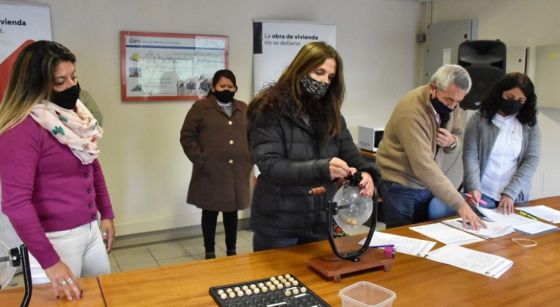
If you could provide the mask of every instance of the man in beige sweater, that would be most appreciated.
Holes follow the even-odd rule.
[[[394,110],[385,128],[384,137],[380,144],[376,158],[381,171],[382,179],[380,190],[384,203],[387,228],[420,222],[427,220],[427,205],[435,196],[456,209],[463,220],[464,226],[468,223],[476,229],[484,225],[481,219],[476,215],[437,164],[441,151],[455,150],[462,139],[453,135],[454,130],[462,129],[458,105],[469,91],[472,83],[467,71],[459,65],[444,65],[435,72],[429,84],[416,88],[404,96]]]

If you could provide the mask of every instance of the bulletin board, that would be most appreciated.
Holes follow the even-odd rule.
[[[228,68],[228,36],[210,35],[144,32],[143,32],[121,31],[121,97],[123,101],[158,101],[181,100],[196,100],[207,95],[211,87],[211,80],[216,70]]]

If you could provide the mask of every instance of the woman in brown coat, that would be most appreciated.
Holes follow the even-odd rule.
[[[180,141],[186,155],[193,164],[193,170],[187,197],[187,203],[193,204],[202,209],[202,217],[201,221],[206,255],[206,259],[215,258],[215,235],[218,213],[222,211],[225,233],[227,256],[236,254],[236,246],[238,211],[247,208],[249,204],[249,184],[252,167],[252,160],[247,138],[247,132],[246,103],[233,99],[237,88],[235,75],[229,70],[220,70],[215,73],[212,82],[212,87],[206,98],[195,102],[187,114],[181,130]]]

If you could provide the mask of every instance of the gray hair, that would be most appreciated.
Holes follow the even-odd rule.
[[[464,91],[469,92],[472,86],[472,82],[470,77],[467,71],[461,65],[448,64],[440,67],[432,76],[430,82],[434,83],[438,90],[446,90],[449,85],[452,84]]]

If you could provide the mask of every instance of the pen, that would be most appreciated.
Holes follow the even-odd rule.
[[[537,220],[538,219],[534,216],[522,210],[518,210],[518,214],[522,216],[533,220]]]
[[[481,199],[478,201],[483,205],[487,205],[487,202],[485,200]],[[469,198],[475,198],[469,193],[465,193],[465,195]]]

